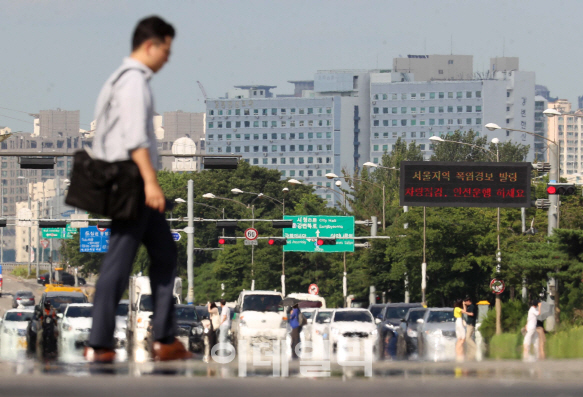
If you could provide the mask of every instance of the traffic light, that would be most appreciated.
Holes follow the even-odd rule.
[[[21,156],[19,159],[20,169],[53,169],[56,162],[55,157],[40,157]]]
[[[236,244],[236,238],[234,237],[220,237],[218,241],[220,245]]]
[[[317,245],[319,246],[326,245],[336,245],[336,239],[332,238],[319,238],[317,241]]]
[[[280,246],[287,245],[287,239],[285,238],[279,238],[273,237],[268,240],[268,244],[271,245]]]
[[[571,195],[575,194],[576,190],[576,185],[571,183],[549,183],[547,186],[547,193],[550,195],[565,195],[563,196]]]
[[[194,248],[193,253],[196,255],[200,255],[204,254],[204,249],[200,248]]]
[[[51,221],[53,220],[45,221],[39,220],[38,223],[38,227],[41,228],[66,228],[68,222],[64,221]]]
[[[272,223],[272,227],[277,228],[292,228],[293,226],[293,220],[273,220]]]

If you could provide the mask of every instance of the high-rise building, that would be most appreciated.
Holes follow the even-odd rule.
[[[583,140],[581,134],[583,134],[583,110],[572,111],[571,103],[563,98],[557,101],[548,103],[549,108],[557,109],[563,115],[548,118],[547,125],[547,135],[550,140],[558,143],[560,147],[560,171],[562,177],[572,177],[579,175],[583,172]]]
[[[301,89],[302,97],[295,96],[299,91],[297,81],[294,96],[266,96],[272,86],[257,86],[230,91],[227,97],[207,100],[207,154],[239,154],[249,163],[279,170],[284,178],[297,178],[315,186],[317,193],[332,201],[331,192],[317,186],[331,187],[331,182],[325,176],[329,171],[341,176],[343,169],[351,174],[359,172],[363,163],[369,161],[380,162],[383,153],[390,152],[398,138],[419,144],[427,160],[432,154],[431,136],[446,136],[456,130],[467,131],[471,129],[491,139],[495,137],[502,142],[509,140],[530,146],[529,161],[534,158],[535,147],[532,135],[508,130],[535,131],[535,73],[517,70],[518,58],[494,58],[491,63],[492,72],[485,77],[472,77],[471,56],[432,56],[428,58],[411,58],[408,67],[404,68],[399,58],[394,62],[401,70],[328,70],[315,72],[313,90]],[[483,126],[487,123],[497,123],[502,129],[490,132]],[[438,79],[442,65],[451,65],[443,79]],[[453,79],[456,74],[465,78]]]
[[[548,152],[547,149],[548,142],[541,137],[547,138],[547,118],[543,113],[548,107],[548,102],[545,97],[536,95],[535,98],[535,122],[534,133],[538,135],[534,137],[534,159],[537,161],[547,161]]]
[[[38,116],[38,136],[45,138],[76,136],[79,134],[80,120],[80,113],[78,110],[72,111],[57,109],[55,110],[41,110]]]

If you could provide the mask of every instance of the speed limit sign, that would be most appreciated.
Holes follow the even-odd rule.
[[[249,228],[245,230],[245,238],[252,241],[257,239],[259,235],[257,230],[253,228]]]

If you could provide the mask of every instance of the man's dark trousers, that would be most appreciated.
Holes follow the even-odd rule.
[[[155,340],[170,341],[175,334],[175,324],[173,294],[174,282],[176,275],[177,249],[164,215],[155,210],[145,207],[137,221],[112,221],[109,249],[101,266],[99,278],[97,282],[94,301],[92,330],[90,336],[89,345],[94,348],[115,348],[114,336],[116,307],[128,285],[134,259],[140,243],[144,244],[150,257],[151,262],[149,275],[151,284],[154,313],[152,321],[153,333]]]

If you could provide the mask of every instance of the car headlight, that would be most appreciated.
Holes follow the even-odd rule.
[[[387,328],[391,330],[393,330],[397,328],[397,327],[389,323],[385,323],[387,324],[384,324],[386,328]]]
[[[194,335],[199,335],[203,333],[203,327],[199,325],[200,326],[193,327],[191,331],[191,334]]]
[[[280,324],[280,328],[287,328],[288,322],[286,320],[282,320]]]
[[[371,330],[370,335],[377,335],[378,331],[376,329],[372,331]]]
[[[64,323],[63,328],[66,331],[70,331],[74,328],[71,325],[65,324]]]
[[[441,329],[438,329],[434,330],[426,330],[425,333],[429,335],[440,336],[442,336],[442,331]]]
[[[246,320],[240,319],[239,325],[242,326],[247,326],[246,322],[244,321]]]
[[[339,330],[337,329],[332,329],[332,333],[333,335],[337,335],[339,334]]]
[[[412,338],[417,337],[417,332],[416,330],[408,329],[407,330],[407,335]]]
[[[148,326],[148,322],[141,318],[138,318],[137,321],[137,327],[140,328],[147,328]]]

